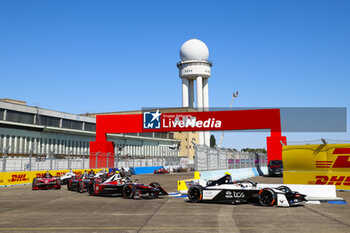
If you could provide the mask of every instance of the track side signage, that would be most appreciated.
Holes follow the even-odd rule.
[[[283,162],[285,170],[284,175],[284,182],[287,184],[305,184],[328,185],[336,185],[337,189],[350,190],[350,144],[329,144],[323,145],[283,146]]]
[[[39,177],[45,173],[47,171],[29,171],[25,172],[0,172],[0,186],[15,185],[24,184],[28,184],[32,183],[33,179],[37,177]],[[50,173],[54,176],[61,176],[70,170],[49,170]],[[77,175],[81,174],[86,170],[84,169],[75,169],[73,170]],[[100,169],[93,169],[95,173],[99,172],[102,168]]]

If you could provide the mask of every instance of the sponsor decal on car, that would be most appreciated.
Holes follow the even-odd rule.
[[[226,198],[230,198],[243,199],[245,196],[244,192],[236,191],[226,191],[225,196]]]
[[[235,198],[244,198],[245,197],[244,192],[235,192],[234,190],[233,195]]]
[[[232,193],[231,191],[226,191],[225,196],[225,198],[233,198]]]

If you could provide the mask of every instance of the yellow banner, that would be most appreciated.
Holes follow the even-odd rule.
[[[33,179],[42,175],[47,171],[45,170],[41,171],[35,171],[15,172],[0,172],[0,186],[14,185],[23,184],[28,184],[32,183]],[[50,174],[54,176],[61,176],[70,170],[49,170]],[[73,169],[73,173],[74,172],[79,175],[83,173],[87,169]],[[96,173],[102,170],[103,168],[99,169],[93,169],[95,173]]]
[[[283,151],[282,153],[284,169],[283,179],[285,184],[308,184],[331,185],[336,185],[337,190],[338,189],[350,190],[350,144],[323,144],[319,145],[309,145],[287,146],[283,146]]]

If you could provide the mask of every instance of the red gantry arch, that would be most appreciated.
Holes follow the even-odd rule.
[[[122,115],[96,115],[96,141],[90,143],[90,167],[107,167],[107,158],[102,156],[95,159],[95,155],[98,151],[101,154],[109,154],[108,165],[114,167],[114,143],[107,140],[107,133],[135,133],[158,132],[202,131],[227,130],[242,130],[269,129],[272,135],[267,138],[267,152],[268,160],[282,160],[282,143],[286,145],[286,137],[281,135],[281,130],[280,109],[259,109],[257,110],[244,110],[222,111],[189,112],[167,113],[162,113],[158,119],[160,124],[159,128],[144,128],[144,114]]]

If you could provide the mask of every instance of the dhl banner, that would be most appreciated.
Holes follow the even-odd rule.
[[[306,184],[329,185],[336,185],[337,190],[350,190],[350,144],[322,144],[320,145],[309,145],[287,146],[283,146],[283,150],[282,154],[284,169],[283,179],[285,184]]]
[[[0,172],[0,186],[15,185],[24,184],[28,184],[32,183],[33,179],[42,175],[47,172],[45,171],[47,170],[44,170],[40,171],[34,171],[14,172]],[[49,170],[50,174],[54,176],[61,176],[70,170]],[[73,173],[74,172],[79,175],[83,173],[87,169],[73,169]],[[99,169],[93,169],[95,173],[96,173],[102,170],[103,168]]]

